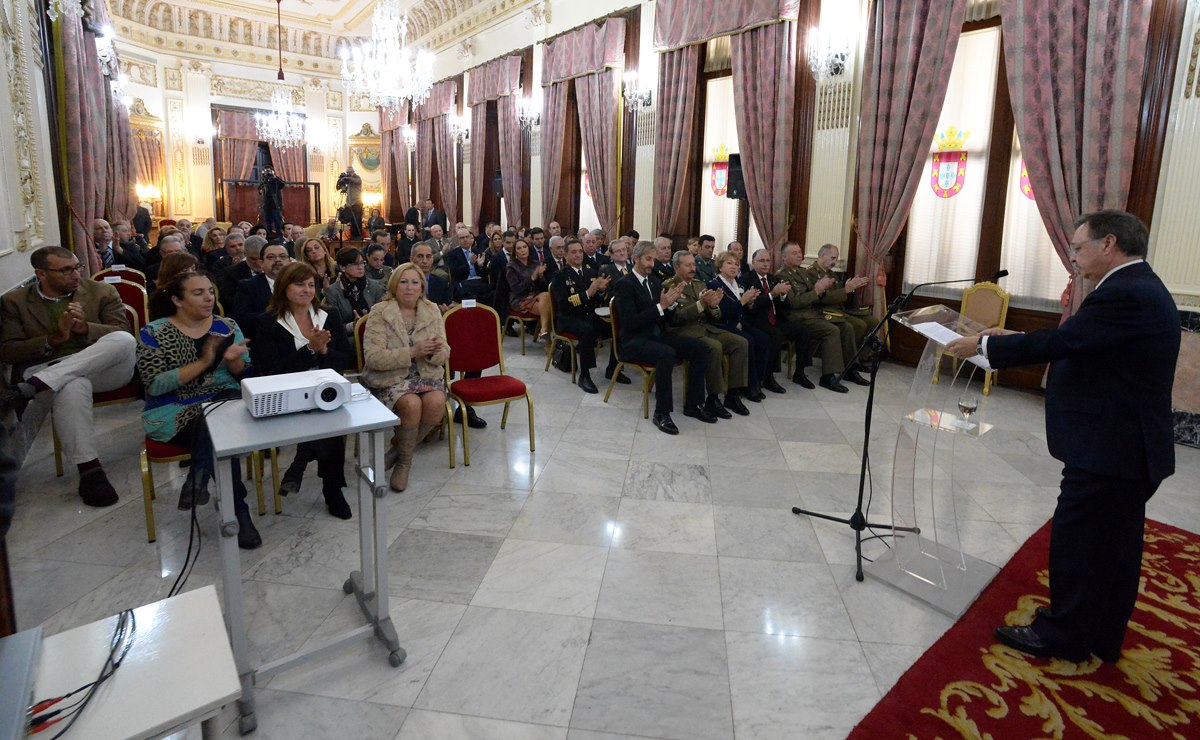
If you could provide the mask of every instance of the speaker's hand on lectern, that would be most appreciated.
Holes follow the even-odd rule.
[[[947,352],[960,359],[965,359],[976,354],[977,345],[979,340],[977,336],[964,336],[953,340],[944,346]]]
[[[1022,333],[1017,331],[1007,329],[1000,327],[992,327],[984,330],[980,332],[980,335],[987,336],[1002,336]]]

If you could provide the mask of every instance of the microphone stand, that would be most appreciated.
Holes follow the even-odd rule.
[[[850,517],[846,518],[795,507],[791,510],[793,514],[819,518],[848,525],[854,531],[855,537],[856,566],[855,577],[858,582],[864,581],[862,547],[862,533],[867,527],[920,534],[920,527],[900,527],[889,524],[872,523],[867,520],[863,506],[869,456],[868,452],[873,414],[873,405],[878,371],[881,363],[884,344],[879,338],[880,332],[894,314],[903,309],[917,290],[928,286],[976,281],[971,279],[930,282],[917,285],[911,290],[896,297],[891,303],[881,321],[865,339],[853,356],[846,360],[844,370],[836,380],[840,383],[841,377],[853,367],[856,360],[869,348],[873,351],[869,359],[868,378],[869,384],[864,419],[864,430],[856,506]],[[992,278],[996,280],[1007,275],[1007,271],[1001,271]]]

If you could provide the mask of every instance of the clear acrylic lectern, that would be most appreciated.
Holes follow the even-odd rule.
[[[981,381],[988,367],[985,359],[958,360],[944,351],[945,344],[959,336],[979,334],[985,327],[940,304],[893,315],[893,320],[927,339],[906,400],[895,447],[892,482],[893,548],[866,569],[868,574],[907,592],[957,619],[998,571],[996,566],[963,553],[958,534],[955,480],[971,476],[970,457],[956,452],[956,443],[962,438],[977,438],[989,431]]]

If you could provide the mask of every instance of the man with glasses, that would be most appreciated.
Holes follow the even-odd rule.
[[[245,336],[252,339],[260,315],[265,312],[273,292],[274,282],[280,273],[291,261],[287,254],[286,250],[282,244],[275,244],[264,247],[261,252],[263,272],[238,283],[232,316],[242,329]]]
[[[2,296],[3,321],[0,327],[0,361],[12,366],[11,389],[0,394],[0,414],[13,409],[20,418],[31,399],[43,398],[52,405],[54,426],[67,459],[75,463],[80,475],[78,494],[88,506],[109,506],[119,500],[99,461],[93,422],[92,393],[114,390],[128,383],[133,375],[136,345],[121,299],[113,286],[82,277],[82,267],[73,253],[59,246],[45,246],[33,252],[30,259],[37,279]]]
[[[998,328],[952,341],[945,348],[960,359],[982,354],[997,369],[1050,362],[1045,397],[1046,434],[1050,454],[1065,464],[1052,525],[1049,555],[1050,606],[1039,609],[1030,626],[999,626],[994,633],[1002,644],[1033,655],[1081,662],[1093,655],[1108,663],[1120,660],[1126,627],[1138,596],[1146,503],[1175,468],[1171,398],[1181,336],[1178,310],[1167,288],[1146,262],[1148,229],[1137,217],[1121,211],[1107,210],[1081,216],[1071,240],[1071,260],[1079,275],[1097,283],[1075,313],[1058,327],[1025,334]]]

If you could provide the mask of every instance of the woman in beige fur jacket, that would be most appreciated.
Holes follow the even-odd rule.
[[[387,296],[368,313],[364,339],[364,371],[361,377],[363,383],[401,419],[396,445],[396,462],[390,477],[390,487],[401,492],[406,488],[416,442],[440,424],[445,411],[444,367],[450,353],[441,313],[435,304],[425,298],[426,276],[415,264],[405,263],[395,270],[388,281]]]

